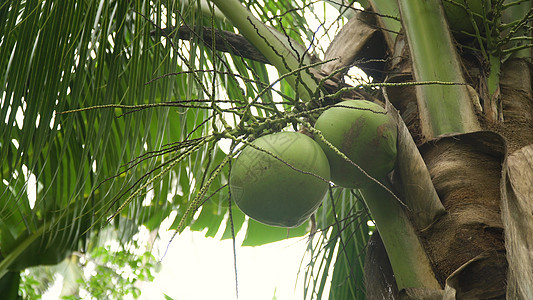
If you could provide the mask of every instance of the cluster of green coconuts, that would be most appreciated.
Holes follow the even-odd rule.
[[[332,181],[338,186],[349,188],[363,188],[370,180],[368,176],[380,179],[384,177],[393,169],[396,159],[397,125],[381,106],[371,102],[351,100],[342,102],[326,111],[317,119],[315,127],[323,136],[330,143],[368,174],[365,174],[356,166],[347,161],[315,135],[313,139],[304,134],[296,132],[281,132],[263,136],[254,141],[242,151],[233,165],[229,184],[233,199],[239,208],[250,217],[268,225],[284,227],[296,227],[305,222],[320,205]],[[469,17],[471,13],[477,26],[481,25],[484,8],[490,8],[490,0],[452,0],[443,2],[448,21],[457,38],[465,38],[464,33],[475,34],[474,25]]]
[[[229,182],[232,197],[239,208],[250,217],[267,225],[283,227],[296,227],[306,221],[319,207],[327,192],[331,182],[346,188],[361,188],[371,180],[359,168],[345,159],[325,143],[315,134],[314,139],[300,132],[279,132],[260,137],[243,149],[233,164]],[[315,129],[321,132],[324,138],[353,162],[359,166],[369,175],[375,178],[383,178],[393,169],[396,159],[397,126],[390,115],[378,104],[362,100],[348,100],[324,111],[315,123]]]
[[[393,169],[396,159],[397,150],[396,146],[397,130],[396,124],[381,106],[371,102],[351,100],[342,102],[322,113],[316,122],[315,127],[326,140],[367,173],[366,175],[356,166],[347,161],[327,145],[316,135],[313,139],[304,134],[296,132],[281,132],[263,136],[254,141],[242,151],[234,163],[230,177],[230,191],[235,202],[240,209],[251,218],[268,225],[284,227],[295,227],[301,225],[320,205],[332,181],[338,186],[349,188],[363,188],[370,180],[368,176],[379,179],[383,178]],[[457,39],[464,39],[475,33],[474,24],[482,31],[482,19],[490,5],[490,0],[451,0],[443,2],[444,10]],[[470,16],[475,20],[472,24]]]

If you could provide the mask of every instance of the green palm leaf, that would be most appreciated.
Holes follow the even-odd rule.
[[[74,109],[109,104],[133,105],[168,101],[174,87],[172,80],[164,79],[149,85],[144,84],[155,76],[170,72],[173,61],[170,57],[171,48],[153,40],[150,33],[154,26],[141,15],[152,15],[161,23],[161,7],[131,6],[121,1],[73,3],[56,3],[33,1],[9,1],[2,4],[0,35],[3,41],[0,46],[3,84],[1,88],[2,102],[0,130],[1,134],[0,149],[2,160],[1,210],[3,226],[10,230],[2,230],[2,274],[8,269],[17,269],[45,263],[56,263],[72,250],[86,247],[89,234],[97,233],[116,204],[118,197],[137,182],[147,179],[143,176],[158,164],[158,157],[147,158],[120,175],[131,160],[163,145],[169,108],[149,109],[122,116],[123,111],[105,108],[66,114],[61,113]],[[133,226],[142,225],[145,207],[138,205],[123,218],[134,221]],[[53,257],[35,256],[30,259],[28,244],[34,253],[54,252]],[[166,201],[160,202],[152,200],[157,208],[169,206]],[[170,177],[160,183],[168,186]]]

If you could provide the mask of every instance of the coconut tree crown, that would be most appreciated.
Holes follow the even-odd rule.
[[[338,10],[338,19],[329,25],[322,22],[316,1],[240,1],[236,0],[127,2],[123,1],[52,2],[10,0],[0,5],[0,61],[3,83],[0,87],[0,153],[2,167],[0,193],[0,287],[17,300],[21,274],[29,267],[56,264],[74,256],[86,257],[105,242],[110,231],[126,247],[141,229],[156,233],[163,220],[170,218],[172,231],[206,230],[209,237],[223,230],[223,238],[234,238],[237,231],[247,229],[247,246],[310,233],[311,262],[306,266],[306,298],[356,299],[394,297],[491,298],[532,299],[532,250],[527,237],[533,236],[530,193],[533,135],[533,91],[531,87],[532,0],[446,0],[440,1],[398,0],[324,1]],[[257,200],[250,182],[259,172],[247,175],[246,157],[255,165],[261,160],[290,175],[278,175],[287,184],[309,186],[275,195],[276,201],[294,199],[296,216],[269,224],[293,227],[289,230],[256,222],[257,203],[247,207],[244,198]],[[305,140],[306,153],[285,157],[271,137],[290,136]],[[351,81],[356,66],[371,77]],[[269,190],[271,175],[266,175],[255,187]],[[326,50],[320,42],[327,34],[333,38]]]

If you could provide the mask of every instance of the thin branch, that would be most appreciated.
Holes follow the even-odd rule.
[[[185,40],[192,40],[196,37],[209,48],[213,48],[213,39],[215,42],[215,46],[217,50],[234,54],[241,57],[268,64],[269,62],[248,40],[241,35],[229,31],[217,29],[213,30],[212,28],[204,26],[199,27],[182,26],[178,28],[174,27],[163,28],[159,30],[153,30],[150,35],[157,37],[170,37],[175,36],[180,39]],[[198,37],[197,32],[200,32],[202,35]]]

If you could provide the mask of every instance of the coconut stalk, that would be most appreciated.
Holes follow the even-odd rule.
[[[489,121],[493,122],[502,121],[502,113],[499,107],[500,97],[500,84],[501,64],[500,55],[490,54],[489,57],[489,66],[490,70],[486,81],[487,85],[488,99],[487,103],[484,104],[484,114]]]
[[[182,0],[178,2],[178,6],[181,6],[181,9],[191,9],[195,10],[199,9],[203,15],[207,16],[208,17],[214,16],[215,18],[220,20],[224,20],[225,18],[224,14],[219,10],[215,8],[216,9],[211,9],[209,4],[207,0]]]
[[[318,88],[318,83],[305,66],[311,64],[311,59],[306,53],[306,49],[299,45],[294,45],[294,42],[290,42],[286,36],[266,26],[263,22],[259,20],[237,0],[209,0],[217,6],[239,31],[245,37],[254,45],[281,74],[285,74],[302,68],[302,70],[285,78],[298,94],[300,98],[307,102],[312,99]]]
[[[415,81],[437,81],[458,83],[458,85],[429,85],[417,86],[417,98],[422,134],[426,141],[442,134],[474,132],[480,129],[474,110],[471,97],[464,80],[458,56],[450,34],[442,6],[440,1],[398,0],[402,23],[406,33],[410,51]]]
[[[388,186],[386,176],[394,166],[397,154],[397,121],[388,115],[389,113],[378,105],[367,101],[352,101],[339,102],[339,107],[333,107],[323,113],[316,122],[313,132],[329,161],[331,169],[331,180],[337,185],[348,188],[359,188],[372,217],[375,221],[386,249],[399,289],[418,288],[433,290],[441,290],[440,286],[433,271],[429,260],[413,225],[405,210],[407,205],[392,193],[392,188]],[[437,215],[441,214],[442,205],[440,210],[435,207],[429,206],[433,210],[437,211],[429,220],[419,222],[427,225]],[[380,182],[375,179],[369,180],[370,176],[375,176]]]
[[[397,147],[398,153],[395,173],[400,179],[403,197],[404,202],[410,215],[410,218],[417,229],[422,229],[428,227],[438,218],[446,213],[446,211],[434,187],[429,173],[423,159],[398,111],[391,105],[387,105],[387,111],[396,122],[398,129],[398,138]]]
[[[440,290],[441,288],[432,269],[430,262],[412,224],[404,211],[404,204],[400,203],[391,193],[375,182],[371,182],[368,186],[360,190],[365,202],[368,207],[375,222],[384,244],[394,273],[397,285],[399,290],[410,288],[424,288],[434,290]]]

